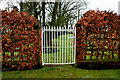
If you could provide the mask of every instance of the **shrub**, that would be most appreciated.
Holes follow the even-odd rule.
[[[33,65],[39,64],[40,57],[41,53],[41,30],[40,28],[38,32],[36,29],[35,31],[33,26],[37,23],[38,23],[37,19],[33,16],[31,16],[26,12],[21,12],[19,11],[17,12],[13,10],[10,12],[9,12],[6,10],[2,10],[2,30],[1,28],[2,32],[2,50],[3,60],[2,58],[3,63],[1,64],[12,67],[17,67],[19,69],[23,68],[27,66],[29,66],[29,69],[31,69]],[[9,52],[11,53],[10,55],[5,53],[5,52]],[[18,63],[16,66],[16,62]],[[17,52],[17,54],[14,53]]]
[[[112,12],[103,11],[99,11],[89,10],[91,11],[87,11],[77,23],[76,26],[77,27],[76,32],[76,43],[77,59],[77,63],[80,63],[82,60],[91,59],[89,60],[94,59],[100,60],[103,59],[112,59],[116,58],[120,59],[120,29],[119,24],[120,26],[120,16],[117,16],[117,14]],[[117,57],[115,56],[116,54],[117,56]]]

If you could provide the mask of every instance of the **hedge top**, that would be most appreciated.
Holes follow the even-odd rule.
[[[120,16],[117,16],[117,13],[114,13],[111,11],[112,12],[108,11],[109,12],[105,11],[100,11],[90,10],[86,12],[82,17],[82,18],[78,20],[77,25],[81,26],[80,25],[83,27],[87,27],[91,28],[94,27],[92,28],[102,26],[106,26],[106,24],[109,25],[110,24],[114,26],[112,27],[116,27],[120,25],[117,24],[120,23]]]

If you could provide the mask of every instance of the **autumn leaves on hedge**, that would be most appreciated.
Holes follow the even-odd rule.
[[[77,51],[76,49],[77,53],[77,62],[79,63],[83,60],[84,60],[88,57],[90,58],[88,59],[93,59],[93,55],[94,56],[96,57],[94,58],[99,60],[103,59],[103,57],[107,59],[113,59],[115,58],[114,55],[115,54],[118,56],[116,57],[120,59],[120,16],[119,16],[115,13],[107,11],[99,11],[89,10],[91,11],[87,11],[77,23],[76,26],[77,28],[76,32],[77,34],[76,39],[77,39],[76,43]],[[108,52],[109,54],[109,55],[107,54]]]
[[[37,19],[34,18],[36,17],[31,16],[26,12],[17,12],[13,10],[10,12],[6,11],[8,10],[3,10],[2,13],[2,50],[3,60],[2,58],[3,63],[1,64],[6,64],[6,66],[9,66],[15,68],[13,67],[17,67],[19,69],[23,68],[27,66],[30,68],[28,69],[30,69],[39,62],[38,55],[39,57],[39,52],[41,55],[41,51],[39,51],[39,41],[41,41],[41,35],[41,31],[39,31],[40,37],[40,38],[39,38],[37,30],[33,30],[35,29],[33,27],[35,23],[38,23]],[[19,65],[12,64],[12,62],[14,62],[17,61],[19,62]],[[6,54],[5,52],[9,52],[12,54],[10,55]],[[15,54],[16,51],[19,54]],[[41,45],[40,43],[40,47],[41,49]]]
[[[13,10],[10,12],[6,11],[8,10],[3,10],[2,13],[2,25],[1,29],[2,33],[2,56],[3,54],[2,62],[3,60],[2,64],[10,67],[20,69],[24,69],[25,67],[29,67],[30,70],[33,66],[38,64],[41,57],[38,56],[42,55],[41,53],[41,31],[40,29],[38,33],[33,27],[35,23],[38,23],[37,19],[34,18],[36,17],[31,16],[26,12],[21,12],[19,11],[17,12]],[[79,63],[83,60],[85,60],[89,55],[89,59],[93,59],[94,55],[95,57],[95,58],[100,60],[104,58],[102,57],[109,59],[113,59],[115,58],[114,54],[116,54],[118,59],[120,59],[120,15],[119,17],[116,13],[103,11],[97,11],[89,10],[91,11],[87,11],[77,23],[76,28],[77,26],[76,35],[76,47],[77,59],[77,63]],[[10,55],[5,53],[5,52],[9,52],[11,53]],[[19,54],[14,54],[17,52]],[[17,60],[18,63],[16,63]],[[108,53],[110,54],[105,54]],[[14,61],[15,63],[13,64]],[[38,34],[39,32],[39,36]]]

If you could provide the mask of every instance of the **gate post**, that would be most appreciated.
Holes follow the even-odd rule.
[[[74,61],[75,65],[76,66],[77,66],[77,62],[76,64],[77,60],[77,56],[76,51],[77,53],[76,49],[77,51],[76,46],[76,25],[75,23],[74,30],[74,39],[73,37],[74,45],[74,57],[75,61],[74,59],[75,63]]]
[[[42,51],[41,47],[42,49],[41,45],[42,41],[41,43],[42,39],[41,41],[42,35],[41,34],[42,30],[41,32],[41,26],[39,26],[38,31],[37,29],[39,40],[38,44],[39,48],[38,52],[39,50],[38,55],[38,63],[37,64],[39,68],[42,64],[41,59],[41,49]]]

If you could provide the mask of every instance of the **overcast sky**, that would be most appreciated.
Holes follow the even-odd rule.
[[[114,12],[118,13],[118,3],[120,0],[87,0],[88,2],[88,9],[97,10],[95,9],[99,8],[99,10],[107,10],[108,12],[109,9],[114,11]]]
[[[118,3],[120,0],[86,0],[88,2],[87,4],[88,4],[88,9],[86,11],[91,9],[91,10],[97,10],[97,8],[99,8],[99,10],[107,10],[108,11],[110,9],[110,10],[113,10],[114,12],[118,13]],[[6,5],[6,2],[3,2],[0,4],[0,9],[2,9],[5,8],[7,5]],[[3,0],[3,1],[7,1],[7,0]],[[9,1],[9,0],[8,1]]]

